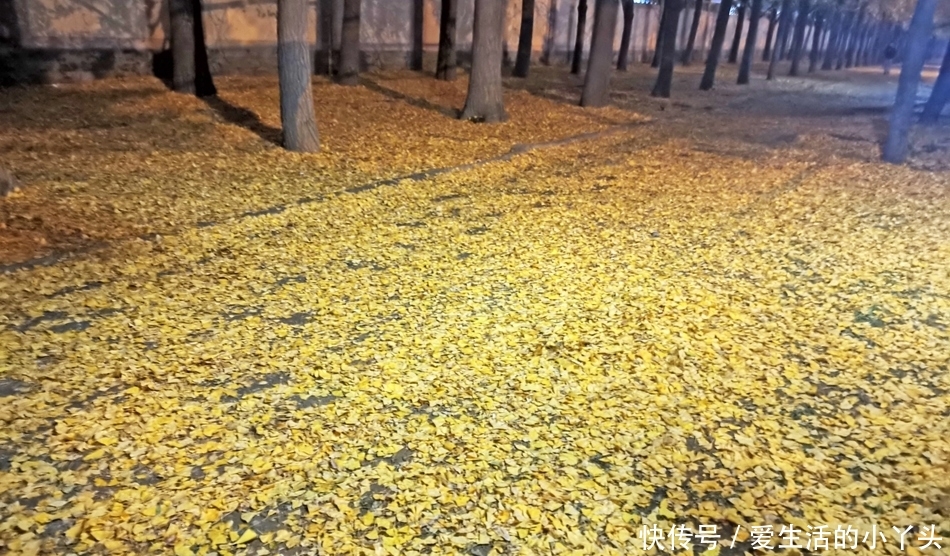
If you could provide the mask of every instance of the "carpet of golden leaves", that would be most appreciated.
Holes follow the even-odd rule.
[[[430,106],[459,107],[465,88],[396,76],[374,82],[404,96],[397,100],[369,87],[345,91],[320,83],[316,95],[327,152],[310,158],[282,153],[242,127],[225,124],[201,101],[178,98],[145,81],[99,83],[36,97],[14,92],[16,119],[37,122],[16,145],[4,134],[4,153],[34,186],[10,201],[24,212],[50,204],[64,215],[87,218],[83,233],[113,240],[108,247],[56,263],[0,274],[0,548],[11,553],[340,554],[629,554],[638,550],[641,524],[742,526],[740,549],[748,549],[748,525],[878,525],[891,535],[883,552],[899,553],[890,527],[933,525],[948,534],[950,522],[940,506],[947,457],[950,338],[950,193],[947,173],[877,164],[872,141],[848,140],[874,127],[871,119],[834,115],[833,129],[795,119],[756,128],[754,111],[653,104],[617,91],[618,108],[589,112],[523,90],[507,96],[513,123],[491,128],[451,121]],[[273,82],[231,79],[220,82],[225,101],[256,112],[264,136],[277,117]],[[612,132],[435,175],[344,193],[372,180],[501,156],[516,145],[606,129]],[[102,113],[86,112],[104,94],[112,100]],[[84,90],[75,112],[61,110]]]

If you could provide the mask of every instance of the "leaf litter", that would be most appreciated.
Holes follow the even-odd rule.
[[[776,146],[779,156],[751,158],[698,150],[692,142],[633,129],[430,177],[302,204],[288,202],[283,210],[249,218],[225,218],[211,226],[176,226],[174,235],[117,242],[101,253],[1,275],[0,360],[0,546],[13,553],[75,553],[275,554],[306,553],[625,554],[638,550],[641,525],[877,524],[883,527],[931,524],[950,533],[944,501],[947,436],[950,210],[945,173],[815,157],[805,146]],[[297,160],[262,147],[264,154],[229,152],[228,180],[242,171],[267,190],[312,195],[290,171],[260,173],[262,157]],[[206,201],[170,205],[167,218],[184,222],[261,208],[214,190],[208,177]],[[171,182],[170,163],[154,170],[155,180]],[[471,160],[447,149],[440,165]]]

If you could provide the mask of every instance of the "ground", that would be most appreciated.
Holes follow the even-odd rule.
[[[670,526],[714,527],[723,540],[692,538],[694,552],[741,554],[763,540],[751,527],[774,526],[771,546],[791,545],[787,532],[797,527],[801,549],[818,550],[822,532],[850,526],[858,535],[840,553],[940,553],[927,538],[950,534],[946,489],[950,339],[950,177],[947,126],[918,130],[910,165],[890,166],[876,160],[893,81],[868,70],[734,86],[730,66],[713,93],[695,91],[699,67],[678,73],[671,102],[648,98],[650,71],[642,66],[614,80],[611,109],[576,108],[581,83],[560,68],[538,68],[528,83],[506,80],[509,123],[485,127],[449,118],[464,102],[465,80],[447,84],[408,72],[369,75],[357,89],[316,82],[315,95],[325,152],[294,156],[277,148],[277,83],[267,78],[220,78],[221,100],[206,102],[172,94],[150,78],[0,91],[0,153],[28,186],[0,204],[4,221],[0,282],[0,549],[9,553],[342,554],[627,554],[639,552],[653,526],[664,531],[662,552],[687,544]]]

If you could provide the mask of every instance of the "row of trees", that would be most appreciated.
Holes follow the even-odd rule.
[[[765,9],[764,0],[739,0],[738,21],[727,61],[739,64],[738,84],[748,84],[756,51],[759,23],[767,10],[769,23],[762,60],[769,61],[767,79],[774,79],[778,61],[790,59],[789,75],[799,75],[806,52],[809,72],[879,63],[888,44],[903,44],[906,71],[901,76],[901,94],[916,93],[919,67],[912,85],[909,76],[921,64],[930,37],[936,0],[921,0],[908,32],[881,6],[872,7],[868,0],[804,0],[779,0]],[[277,0],[278,56],[281,114],[286,149],[313,153],[320,147],[312,100],[310,46],[307,40],[307,0]],[[460,117],[474,122],[498,122],[506,120],[502,86],[503,38],[506,2],[502,0],[475,0],[471,67],[467,98]],[[613,69],[615,31],[621,12],[623,24],[617,69],[627,69],[633,28],[634,0],[596,0],[591,41],[580,101],[581,106],[603,106],[608,102],[610,77]],[[200,0],[171,0],[171,39],[174,62],[174,89],[203,96],[215,94],[204,44]],[[664,0],[653,63],[658,69],[652,95],[669,98],[677,55],[676,45],[680,19],[688,0]],[[360,59],[360,0],[344,0],[341,43],[335,79],[346,86],[359,83]],[[457,76],[457,0],[442,0],[439,47],[435,75],[438,79],[451,80]],[[700,89],[712,89],[726,38],[733,0],[721,0]],[[535,6],[534,0],[523,0],[519,43],[513,76],[527,77],[530,66]],[[950,96],[950,69],[946,60],[924,116],[935,120]],[[580,0],[577,5],[577,27],[571,72],[581,72],[588,2]],[[687,64],[691,61],[704,0],[693,0],[693,13],[685,48],[680,52],[679,63]],[[894,149],[905,154],[884,157],[889,160],[902,160],[906,153],[906,131]],[[892,119],[892,130],[908,130],[911,117]],[[749,20],[743,49],[741,41],[747,11]],[[907,100],[899,94],[897,109]]]

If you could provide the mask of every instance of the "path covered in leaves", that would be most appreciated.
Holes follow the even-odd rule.
[[[152,152],[149,174],[132,174],[114,187],[143,196],[114,197],[116,209],[153,201],[180,180],[159,236],[119,239],[84,254],[0,275],[0,548],[11,553],[340,554],[632,554],[642,550],[644,527],[715,525],[723,545],[691,544],[699,552],[739,554],[753,546],[752,526],[774,525],[773,548],[783,527],[797,527],[803,549],[811,527],[846,525],[860,532],[850,553],[915,553],[923,526],[950,535],[945,503],[950,353],[950,195],[948,173],[879,165],[854,130],[874,125],[870,119],[803,137],[766,126],[710,143],[711,115],[687,131],[685,107],[666,106],[586,112],[548,99],[551,120],[580,119],[576,129],[527,129],[523,139],[504,137],[505,130],[449,123],[469,153],[434,146],[435,161],[415,149],[392,177],[353,162],[357,149],[303,160],[266,146],[202,156],[199,137]],[[200,125],[250,146],[257,139],[244,129],[208,121]],[[401,124],[399,134],[412,144],[449,140]],[[87,146],[90,134],[117,146],[120,131],[65,131]],[[444,117],[430,107],[398,101],[420,119]],[[686,538],[662,536],[663,547],[685,550]],[[86,169],[91,184],[100,171],[124,175],[120,166]],[[865,534],[875,526],[887,535],[874,549]],[[327,166],[323,174],[299,175],[313,161]],[[252,207],[244,187],[269,193]],[[893,527],[913,527],[901,549]],[[514,148],[586,133],[570,142]],[[114,154],[138,169],[139,154]],[[166,92],[148,102],[181,103]],[[441,173],[418,172],[484,161]],[[210,155],[218,174],[197,162]],[[105,193],[90,192],[96,211]]]

